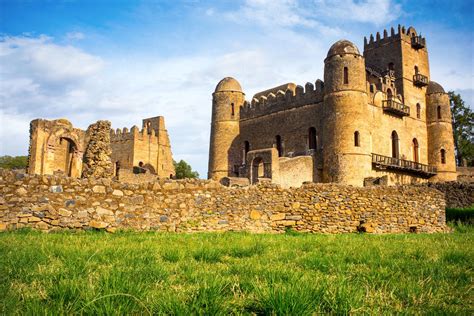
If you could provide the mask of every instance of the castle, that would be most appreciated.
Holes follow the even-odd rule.
[[[208,177],[217,180],[236,177],[247,178],[253,183],[269,181],[286,186],[298,186],[305,182],[330,182],[360,186],[380,183],[389,184],[399,184],[456,180],[456,170],[449,98],[442,86],[431,80],[426,41],[413,27],[406,28],[399,26],[397,32],[393,29],[364,40],[363,55],[354,44],[346,40],[341,40],[332,45],[324,62],[324,82],[318,79],[314,84],[308,83],[303,87],[290,82],[256,94],[248,102],[238,80],[228,77],[219,82],[213,95]]]
[[[101,159],[111,160],[114,176],[120,180],[127,179],[135,173],[145,173],[162,178],[172,178],[175,174],[169,137],[164,122],[164,117],[160,116],[151,118],[143,119],[141,131],[137,126],[133,126],[130,131],[126,128],[114,130],[105,129],[105,133],[110,133],[110,141],[111,153],[104,158],[97,157]],[[86,131],[73,127],[71,123],[65,119],[51,120],[35,119],[30,124],[30,141],[28,165],[28,174],[53,174],[59,172],[71,177],[81,177],[83,173],[84,154],[87,147],[92,144],[90,128]],[[107,127],[110,128],[110,122]]]

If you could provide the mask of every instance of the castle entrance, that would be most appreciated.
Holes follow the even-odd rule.
[[[264,178],[265,176],[265,165],[262,158],[261,157],[257,157],[255,158],[254,158],[252,163],[251,178],[251,182],[252,184],[257,183],[259,178]]]
[[[56,145],[54,149],[54,159],[52,163],[51,169],[54,171],[58,171],[62,172],[68,176],[73,177],[79,176],[76,171],[77,171],[77,146],[74,141],[69,138],[61,137]]]

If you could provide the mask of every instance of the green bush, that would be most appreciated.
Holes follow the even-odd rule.
[[[449,222],[461,222],[465,224],[472,225],[474,225],[474,206],[472,206],[468,208],[447,208],[446,211],[446,221]]]
[[[0,168],[9,169],[25,169],[27,165],[28,160],[28,156],[0,156]]]

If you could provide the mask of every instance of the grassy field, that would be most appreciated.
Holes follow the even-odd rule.
[[[473,299],[474,226],[461,226],[452,234],[369,235],[365,234],[329,235],[288,234],[276,235],[258,235],[242,233],[226,233],[180,234],[123,232],[115,234],[95,232],[43,234],[38,232],[22,231],[0,233],[0,314],[141,314],[212,315],[216,314],[307,315],[318,313],[346,314],[351,313],[389,314],[395,312],[433,314],[474,314]]]

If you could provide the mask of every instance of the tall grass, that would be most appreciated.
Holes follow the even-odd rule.
[[[83,314],[106,315],[115,314],[202,315],[250,314],[265,315],[310,315],[315,313],[344,314],[364,313],[371,314],[474,314],[472,291],[474,264],[474,227],[465,224],[450,234],[369,235],[365,234],[330,235],[290,234],[275,235],[238,233],[177,234],[120,232],[112,235],[95,232],[45,234],[31,231],[0,233],[0,314]]]

